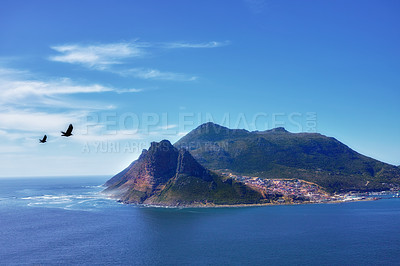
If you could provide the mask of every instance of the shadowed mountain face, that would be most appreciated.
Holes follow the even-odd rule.
[[[386,189],[400,183],[400,169],[396,167],[359,154],[334,138],[315,133],[290,133],[283,128],[276,128],[271,130],[250,132],[245,130],[229,129],[213,123],[206,123],[193,130],[176,143],[174,147],[187,149],[200,163],[209,169],[216,170],[227,169],[233,173],[257,176],[267,178],[298,178],[314,182],[324,187],[331,192],[336,192],[352,190],[379,190]]]
[[[196,161],[189,152],[184,149],[177,150],[168,140],[164,140],[158,143],[156,142],[151,143],[149,150],[143,150],[141,156],[129,166],[121,172],[112,178],[105,184],[108,188],[104,191],[113,193],[122,201],[128,203],[138,203],[164,205],[167,206],[213,204],[223,204],[256,203],[262,200],[263,196],[257,192],[248,188],[240,183],[224,180],[218,175],[207,170]]]

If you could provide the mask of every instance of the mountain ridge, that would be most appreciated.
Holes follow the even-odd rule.
[[[361,154],[353,150],[333,137],[328,137],[318,133],[292,133],[287,131],[282,127],[264,131],[252,131],[231,129],[209,122],[196,128],[183,137],[174,144],[178,148],[185,148],[192,154],[194,158],[207,168],[215,171],[228,170],[236,174],[258,176],[264,178],[300,178],[320,185],[332,193],[354,190],[365,191],[390,189],[389,184],[399,184],[400,176],[399,168],[379,161]]]

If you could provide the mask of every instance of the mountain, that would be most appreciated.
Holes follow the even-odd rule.
[[[165,206],[185,206],[218,205],[246,204],[261,203],[269,202],[264,195],[244,185],[229,178],[224,178],[219,175],[208,170],[198,163],[187,150],[175,148],[169,141],[164,140],[160,142],[152,142],[149,150],[144,150],[138,159],[118,174],[106,182],[107,189],[104,192],[111,193],[121,201],[127,203],[150,204]]]
[[[200,163],[209,169],[217,171],[229,171],[235,174],[255,176],[262,178],[298,178],[313,182],[323,187],[330,192],[341,192],[353,190],[364,191],[384,190],[400,184],[400,171],[398,167],[381,162],[358,153],[334,138],[315,133],[290,133],[281,127],[270,130],[249,132],[241,129],[231,129],[212,123],[204,123],[176,142],[174,147],[187,149],[194,157]]]

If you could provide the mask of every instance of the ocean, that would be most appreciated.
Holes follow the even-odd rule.
[[[183,264],[206,265],[358,265],[400,265],[400,198],[390,198],[374,201],[333,204],[317,204],[235,208],[184,209],[147,207],[121,204],[100,194],[103,184],[109,177],[60,177],[56,178],[0,178],[0,265],[61,265],[172,265]]]

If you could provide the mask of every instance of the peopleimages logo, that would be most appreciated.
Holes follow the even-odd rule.
[[[148,133],[156,130],[168,135],[172,135],[192,129],[197,126],[207,122],[212,122],[231,129],[242,128],[251,131],[261,131],[281,127],[289,128],[294,132],[317,132],[317,113],[313,112],[299,113],[301,112],[283,113],[271,113],[271,114],[260,112],[250,116],[243,113],[239,113],[235,115],[228,113],[217,116],[210,113],[179,113],[173,116],[166,113],[145,113],[139,114],[128,112],[120,114],[116,112],[101,112],[88,115],[84,124],[86,125],[86,134],[90,134],[91,128],[103,127],[108,135],[117,134],[127,134],[134,135],[138,133]]]
[[[165,139],[176,141],[198,126],[208,122],[212,122],[221,126],[231,129],[245,129],[249,131],[262,131],[269,130],[274,128],[283,127],[291,132],[305,132],[312,133],[317,132],[317,112],[307,112],[303,113],[299,112],[283,113],[285,112],[270,113],[260,112],[252,114],[238,113],[232,114],[228,112],[217,115],[210,113],[181,112],[172,114],[168,113],[141,113],[141,114],[130,112],[123,113],[111,112],[100,112],[86,116],[86,120],[82,122],[82,139],[84,139],[84,145],[83,152],[108,153],[106,152],[117,153],[136,153],[148,147],[151,141]]]

